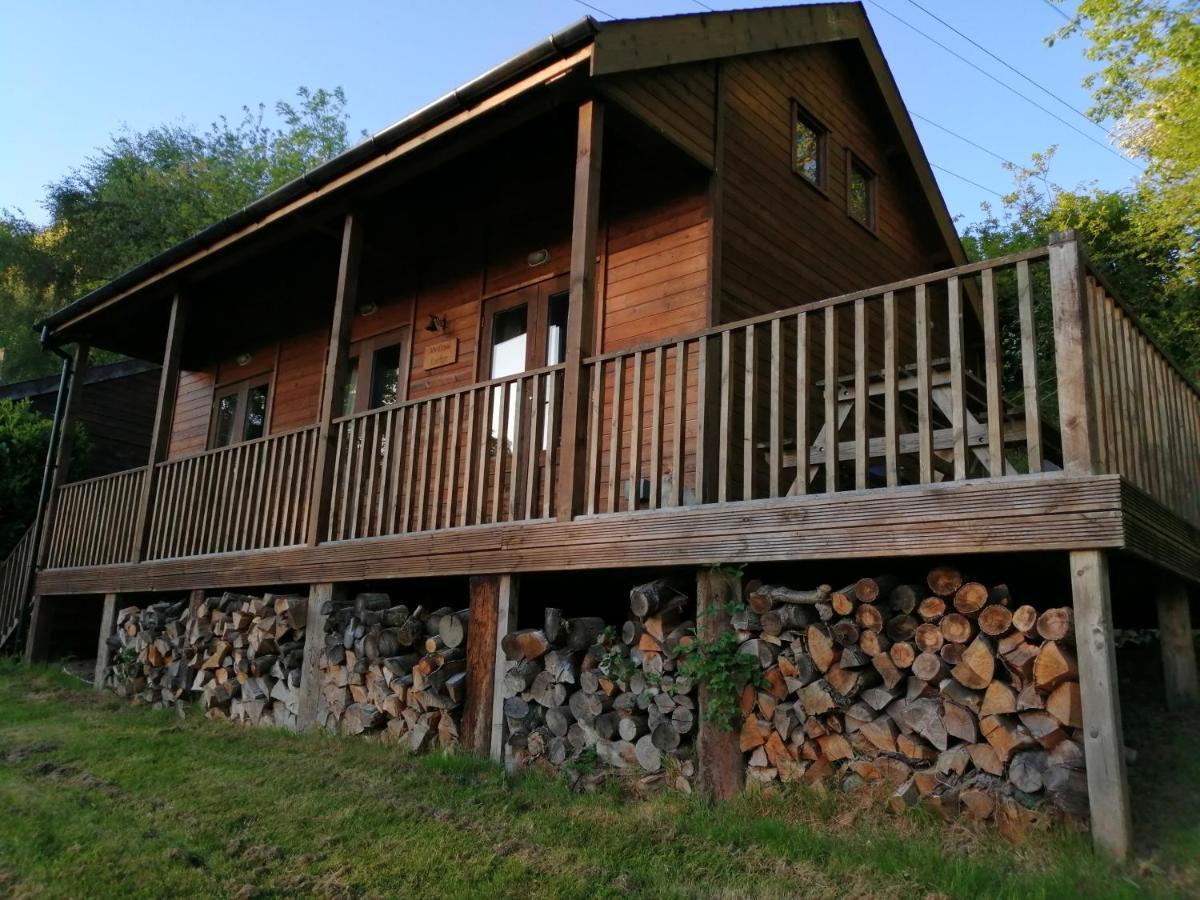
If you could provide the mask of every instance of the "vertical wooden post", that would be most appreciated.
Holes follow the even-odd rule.
[[[497,575],[471,576],[469,583],[469,622],[466,653],[466,697],[460,725],[460,743],[466,749],[486,759],[491,753],[493,704],[498,682],[496,659],[499,619],[499,604],[502,576]]]
[[[104,595],[101,623],[99,629],[96,661],[94,670],[93,689],[98,692],[103,690],[110,659],[110,652],[108,639],[113,633],[119,595],[112,593]]]
[[[501,688],[506,668],[506,660],[500,643],[504,636],[516,628],[519,598],[519,578],[514,575],[501,575],[498,579],[496,625],[493,647],[493,683],[489,746],[491,759],[499,764],[506,761],[505,746],[506,728],[503,710],[503,692]]]
[[[316,547],[327,531],[332,492],[332,477],[335,458],[333,419],[338,411],[337,406],[342,397],[347,374],[351,324],[356,303],[363,238],[363,225],[361,215],[351,212],[345,216],[332,324],[326,358],[320,410],[313,485],[308,513],[307,544]]]
[[[594,339],[596,250],[600,200],[600,183],[603,143],[603,105],[596,99],[587,99],[579,106],[570,264],[570,291],[566,344],[561,441],[555,510],[558,520],[569,520],[582,508],[586,461],[587,390],[584,381],[583,358],[593,350]]]
[[[1160,578],[1156,595],[1160,642],[1164,672],[1165,697],[1168,708],[1172,709],[1200,699],[1200,685],[1198,681],[1197,664],[1187,588],[1183,580],[1164,573]]]
[[[1124,859],[1130,849],[1132,828],[1112,625],[1108,562],[1104,551],[1084,550],[1070,552],[1070,563],[1083,718],[1084,745],[1093,841],[1097,849],[1118,860]]]
[[[47,560],[55,528],[55,518],[59,490],[66,482],[73,452],[73,429],[75,409],[81,395],[89,357],[89,346],[83,342],[76,346],[65,400],[62,407],[62,416],[59,426],[59,442],[54,458],[47,462],[53,466],[51,473],[50,483],[38,546],[36,550],[36,568],[43,568]]]
[[[1051,234],[1049,252],[1058,399],[1064,470],[1071,475],[1094,474],[1096,467],[1096,430],[1091,367],[1089,363],[1087,294],[1082,256],[1076,236],[1073,230]]]
[[[702,685],[699,694],[699,708],[700,722],[697,741],[698,776],[701,789],[715,799],[729,799],[741,790],[744,779],[744,759],[740,748],[738,731],[729,723],[714,722],[709,714],[707,689]],[[715,569],[706,569],[697,573],[697,613],[698,635],[703,640],[711,640],[721,632],[731,627],[727,605],[741,594],[741,581]]]
[[[320,696],[320,661],[324,648],[325,628],[330,606],[340,595],[341,587],[331,583],[311,584],[306,609],[305,637],[297,711],[297,731],[303,733],[315,730]]]
[[[158,464],[164,461],[168,453],[174,406],[178,389],[181,351],[189,304],[185,297],[177,293],[172,300],[156,405],[155,418],[146,473],[142,479],[136,514],[132,562],[141,562],[145,557],[148,544],[157,469]]]
[[[28,664],[44,661],[48,655],[52,618],[52,612],[49,598],[35,595],[31,602],[31,608],[24,652],[24,662]]]

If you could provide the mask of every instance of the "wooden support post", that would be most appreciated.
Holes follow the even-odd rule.
[[[1084,744],[1093,841],[1097,849],[1117,860],[1125,859],[1130,848],[1132,828],[1112,625],[1108,562],[1104,551],[1084,550],[1070,552],[1070,563],[1084,731]]]
[[[586,474],[586,433],[588,392],[584,376],[583,359],[593,351],[594,336],[597,234],[599,221],[600,183],[603,143],[603,105],[596,99],[587,99],[579,106],[570,264],[570,287],[562,410],[562,425],[555,510],[558,520],[569,521],[582,508]]]
[[[1070,475],[1089,475],[1095,473],[1097,449],[1092,371],[1089,361],[1087,292],[1082,255],[1074,231],[1051,234],[1049,249],[1049,259],[1054,329],[1055,359],[1064,470]]]
[[[48,460],[53,466],[50,479],[50,486],[36,556],[36,565],[39,570],[46,564],[55,528],[55,515],[59,490],[66,482],[73,452],[73,429],[75,410],[81,394],[89,356],[89,346],[83,342],[76,346],[65,400],[62,407],[62,414],[57,451],[52,461]]]
[[[325,627],[332,603],[342,595],[340,586],[330,583],[311,584],[306,609],[305,640],[302,663],[296,726],[298,732],[304,733],[316,730],[321,688],[320,660],[324,649]]]
[[[502,575],[498,577],[496,615],[496,624],[492,656],[493,664],[493,684],[490,729],[490,758],[497,763],[506,763],[505,743],[506,727],[503,711],[503,690],[499,688],[503,683],[506,666],[506,659],[500,643],[509,631],[516,629],[519,597],[519,577],[514,575]]]
[[[157,466],[166,459],[169,447],[173,416],[179,380],[181,351],[188,310],[188,300],[177,292],[172,301],[156,405],[155,417],[146,472],[142,479],[136,514],[132,562],[141,562],[145,557],[148,545]]]
[[[500,587],[502,575],[471,576],[469,583],[469,622],[466,653],[466,695],[459,731],[461,747],[487,759],[491,752],[494,692],[497,681],[496,650]]]
[[[351,212],[345,216],[332,324],[326,358],[320,409],[313,484],[308,511],[307,544],[315,547],[327,532],[333,485],[332,480],[335,457],[333,420],[339,411],[338,405],[343,395],[347,375],[351,325],[356,303],[363,239],[363,224],[361,215]]]
[[[715,799],[730,799],[742,789],[745,765],[739,742],[739,735],[734,723],[714,723],[708,711],[708,692],[702,685],[699,692],[699,725],[697,754],[699,783],[703,792]],[[741,597],[741,581],[715,569],[706,569],[697,574],[697,612],[698,636],[703,640],[710,640],[731,626],[726,608],[731,601]]]
[[[1159,632],[1164,672],[1165,697],[1168,708],[1173,709],[1200,699],[1200,685],[1198,681],[1197,664],[1187,588],[1184,580],[1164,573],[1160,578],[1157,590],[1157,605]]]
[[[52,622],[52,611],[50,607],[50,598],[39,596],[33,596],[31,604],[31,608],[24,652],[24,660],[26,664],[43,661],[48,657],[50,635]]]
[[[93,689],[98,692],[103,690],[110,659],[110,651],[108,641],[114,630],[119,595],[114,593],[105,594],[103,602],[102,615],[98,638],[97,653],[94,671]]]

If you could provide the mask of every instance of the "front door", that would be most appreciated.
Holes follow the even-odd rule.
[[[563,275],[486,300],[484,305],[482,374],[485,379],[500,378],[564,362],[567,315],[569,303],[568,277]]]

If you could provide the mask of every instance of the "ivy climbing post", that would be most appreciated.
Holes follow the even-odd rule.
[[[741,791],[744,779],[744,764],[740,748],[738,730],[720,717],[711,714],[712,698],[710,687],[702,682],[699,687],[699,703],[700,721],[697,752],[699,782],[702,792],[715,799],[729,799]],[[741,577],[728,569],[716,567],[698,571],[697,579],[697,635],[701,643],[716,642],[724,632],[732,632],[729,609],[733,603],[741,600]]]

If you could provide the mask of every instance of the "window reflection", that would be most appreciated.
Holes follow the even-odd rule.
[[[267,384],[255,386],[250,388],[247,395],[246,416],[243,432],[243,440],[252,440],[263,436],[265,432],[265,417],[267,402]]]
[[[238,402],[238,396],[234,394],[219,398],[216,415],[217,419],[215,434],[215,444],[219,447],[225,446],[230,443],[237,414]]]
[[[522,305],[496,313],[493,319],[490,378],[498,378],[525,371],[526,365],[528,306]]]
[[[377,408],[395,403],[398,398],[401,351],[401,346],[397,344],[374,351],[372,365],[372,379],[370,401],[370,408]]]

